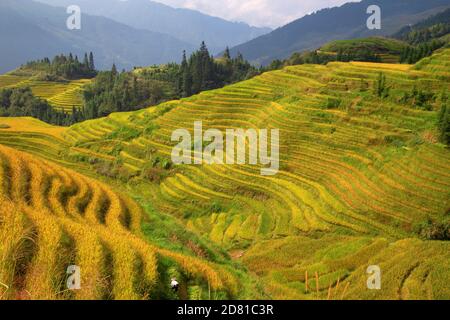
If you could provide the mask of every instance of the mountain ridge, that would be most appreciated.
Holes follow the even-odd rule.
[[[167,35],[145,30],[140,30],[104,17],[94,16],[83,14],[81,30],[67,30],[66,21],[69,16],[65,10],[29,0],[5,0],[0,3],[0,37],[10,44],[3,46],[0,55],[2,62],[0,73],[11,71],[27,61],[48,57],[52,57],[58,54],[71,52],[81,57],[87,51],[93,51],[96,57],[96,66],[100,69],[109,69],[114,62],[118,68],[130,69],[135,66],[167,63],[181,60],[183,50],[190,52],[194,50],[194,46]]]
[[[342,40],[380,35],[382,36],[391,35],[406,25],[417,22],[449,7],[448,1],[442,0],[432,0],[425,2],[417,0],[400,0],[395,2],[384,0],[364,0],[360,2],[348,3],[338,7],[323,9],[312,14],[305,16],[267,34],[252,40],[246,43],[232,48],[231,52],[234,56],[240,51],[247,59],[256,64],[265,65],[276,59],[285,59],[295,52],[306,50],[312,50],[328,42],[335,40]],[[366,22],[369,16],[365,11],[369,5],[379,5],[382,9],[382,29],[372,31],[367,29]]]
[[[108,0],[99,0],[94,2],[87,0],[36,0],[40,2],[57,6],[79,5],[82,10],[90,14],[106,17],[138,29],[142,29],[170,35],[173,37],[196,46],[205,41],[212,52],[216,53],[224,50],[226,46],[231,47],[250,40],[256,37],[271,31],[271,28],[264,28],[254,27],[242,22],[233,22],[217,17],[208,15],[195,10],[182,8],[174,8],[164,4],[157,2],[145,0],[130,0],[126,1]]]

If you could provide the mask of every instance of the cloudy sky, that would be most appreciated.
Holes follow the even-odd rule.
[[[153,0],[175,7],[181,7],[193,9],[212,15],[235,21],[242,21],[255,26],[263,26],[278,27],[319,9],[341,5],[344,3],[358,0]]]

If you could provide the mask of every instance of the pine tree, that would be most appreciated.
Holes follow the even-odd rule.
[[[237,56],[236,57],[236,62],[238,63],[242,63],[244,62],[244,58],[241,52],[238,52]]]
[[[184,69],[183,72],[187,67],[188,63],[187,62],[186,52],[184,49],[183,54],[181,66],[182,69]]]
[[[89,61],[87,53],[85,53],[84,57],[83,64],[86,70],[89,70]]]
[[[116,77],[118,73],[117,71],[117,67],[116,66],[114,62],[111,70],[111,73],[113,77]]]
[[[127,106],[130,102],[131,101],[131,97],[130,92],[128,86],[126,86],[122,96],[122,99],[120,105],[120,109],[117,111],[122,111],[127,110]]]
[[[90,71],[95,71],[95,67],[94,60],[93,52],[90,52],[89,57],[89,67]]]
[[[337,61],[341,62],[342,60],[343,62],[343,50],[341,49],[339,49],[337,53],[337,59],[336,57]]]
[[[186,55],[186,51],[183,51],[182,64],[181,62],[180,70],[178,75],[177,84],[177,90],[180,96],[185,97],[187,96],[186,91],[185,84],[185,80],[187,76],[186,74],[189,72],[188,64]],[[188,91],[190,92],[190,88]]]
[[[77,118],[77,110],[74,105],[72,108],[71,121],[71,123],[76,123],[78,119]]]
[[[386,98],[389,94],[389,89],[386,85],[386,75],[385,77],[384,73],[380,72],[375,86],[375,93],[378,97],[382,98]]]
[[[187,68],[183,76],[183,97],[188,97],[192,95],[193,89],[192,90],[193,85],[193,81],[192,76],[190,72],[189,68]]]
[[[231,58],[231,56],[230,51],[228,46],[227,46],[225,51],[223,57],[224,58],[227,60],[230,60]]]
[[[133,98],[134,96],[136,100],[140,101],[141,99],[139,92],[138,82],[137,81],[137,77],[133,75],[132,90]]]
[[[207,54],[209,57],[209,53],[206,45],[204,41],[203,40],[201,44],[200,51],[201,55],[203,55]]]

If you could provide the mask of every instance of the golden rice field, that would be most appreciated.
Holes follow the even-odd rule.
[[[41,214],[51,223],[65,234],[73,223],[80,227],[93,225],[93,236],[115,256],[119,240],[108,242],[107,235],[133,235],[128,241],[138,241],[156,256],[167,255],[170,259],[184,251],[168,244],[178,241],[185,231],[195,235],[212,250],[225,250],[229,252],[213,263],[211,257],[191,250],[187,256],[196,258],[208,265],[216,280],[217,290],[223,289],[229,297],[290,299],[450,299],[449,279],[450,246],[448,241],[420,240],[414,230],[417,223],[429,219],[441,219],[448,216],[450,207],[450,151],[437,141],[436,121],[440,99],[430,101],[430,110],[413,107],[412,102],[400,98],[416,89],[434,93],[437,97],[450,88],[448,59],[450,52],[447,48],[413,66],[406,65],[363,63],[331,63],[327,65],[300,65],[266,73],[247,81],[177,101],[172,101],[143,110],[80,123],[66,129],[52,127],[47,134],[41,125],[25,118],[15,124],[0,120],[10,128],[0,130],[0,143],[26,153],[22,153],[5,148],[1,149],[5,163],[14,163],[9,154],[18,154],[26,170],[20,170],[27,178],[12,175],[13,165],[4,165],[3,189],[10,190],[9,207],[19,212],[18,235],[12,243],[32,229],[34,237],[46,237],[44,227],[34,224],[27,206],[43,208]],[[194,121],[203,121],[204,130],[211,128],[280,128],[280,172],[274,176],[261,176],[259,166],[232,165],[171,166],[170,155],[174,143],[170,141],[172,130],[185,128],[192,132]],[[183,232],[167,233],[162,226],[158,239],[164,253],[146,237],[152,222],[167,226],[172,219],[181,225]],[[371,265],[379,265],[383,274],[381,290],[368,290],[366,268]],[[91,202],[109,200],[108,210],[97,204],[87,206],[83,212],[70,211],[87,189],[92,190]],[[39,277],[49,276],[48,270],[59,279],[42,283],[61,283],[61,275],[56,254],[45,252],[52,257]],[[39,242],[16,291],[22,293],[40,255]],[[144,208],[135,219],[131,216],[134,209],[112,210],[113,203],[127,207],[131,201],[126,194],[139,197]],[[127,281],[118,285],[131,295],[120,296],[113,282],[107,290],[113,298],[143,297]],[[44,182],[67,170],[61,167],[68,167],[84,174],[69,173],[59,180],[69,191],[54,200],[59,184]],[[373,93],[380,71],[385,75],[390,94],[383,100]],[[57,232],[52,239],[41,240],[49,251],[62,244]],[[132,243],[127,242],[127,255],[145,259]],[[41,157],[48,161],[34,182],[32,173],[38,170]],[[123,211],[128,213],[133,224],[124,224]],[[222,270],[232,270],[234,265],[241,272],[225,275]],[[258,295],[249,296],[253,284],[259,289]],[[330,100],[340,101],[337,107],[326,107]],[[70,244],[77,248],[77,237],[72,235]],[[126,272],[113,263],[112,272]],[[140,230],[138,220],[150,219]],[[146,277],[143,271],[133,275],[138,278]],[[51,169],[55,161],[62,169]],[[88,182],[83,188],[78,179]],[[26,198],[18,201],[13,195]],[[131,263],[125,258],[120,263]],[[0,279],[13,279],[11,275]]]
[[[75,80],[66,82],[56,82],[36,80],[35,77],[23,76],[11,74],[6,74],[4,75],[0,75],[0,89],[5,88],[23,87],[26,86],[30,87],[35,95],[48,101],[53,106],[59,110],[63,110],[67,112],[71,113],[74,107],[79,108],[83,106],[82,87],[92,81],[88,79]]]
[[[388,239],[377,237],[328,235],[320,239],[313,239],[302,236],[287,237],[282,239],[262,241],[250,249],[243,257],[244,263],[261,277],[275,299],[282,299],[289,297],[295,299],[314,298],[331,300],[352,299],[360,300],[389,299],[407,300],[412,299],[449,299],[448,284],[450,277],[448,271],[448,263],[450,256],[447,243],[441,242],[427,243],[418,239],[404,239],[394,242]],[[379,265],[382,271],[382,290],[367,290],[366,283],[367,277],[366,270],[369,265]],[[388,285],[383,289],[383,283]]]
[[[1,205],[3,209],[0,216],[0,281],[0,298],[7,299],[146,299],[154,296],[160,281],[159,260],[170,259],[186,276],[207,282],[212,290],[225,290],[231,294],[236,294],[236,280],[231,273],[220,266],[197,258],[166,250],[143,240],[141,233],[141,222],[145,217],[140,207],[131,199],[112,190],[109,186],[64,168],[10,148],[0,146],[0,157]],[[67,267],[74,264],[80,266],[82,288],[77,291],[69,291],[65,288]]]

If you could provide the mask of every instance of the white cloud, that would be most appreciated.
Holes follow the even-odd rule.
[[[216,16],[233,21],[242,21],[255,26],[265,26],[276,27],[281,26],[305,15],[326,7],[338,6],[351,1],[359,1],[357,0],[154,0],[174,7],[178,7],[194,9],[204,13]]]

